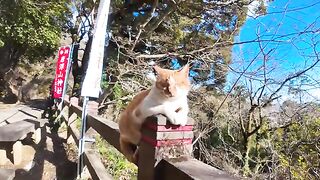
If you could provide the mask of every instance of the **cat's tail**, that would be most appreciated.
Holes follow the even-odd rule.
[[[120,148],[125,157],[131,162],[135,164],[139,163],[138,162],[138,146],[132,143],[125,138],[120,136]]]

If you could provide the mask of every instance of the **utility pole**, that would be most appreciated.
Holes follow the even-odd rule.
[[[86,75],[83,83],[81,92],[81,96],[84,97],[83,106],[81,125],[81,128],[78,151],[79,149],[78,158],[78,166],[77,173],[78,177],[81,177],[82,170],[84,165],[83,157],[85,150],[85,142],[92,142],[92,140],[86,138],[85,135],[87,124],[87,105],[90,97],[98,98],[100,93],[101,87],[100,88],[103,63],[104,52],[105,40],[106,35],[108,18],[110,6],[110,0],[100,0],[100,2],[98,10],[97,19],[95,22],[94,31],[91,49],[90,51],[88,67],[86,71]]]

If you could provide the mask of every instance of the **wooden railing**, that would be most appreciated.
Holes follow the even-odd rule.
[[[235,179],[235,178],[222,171],[215,168],[193,158],[192,157],[192,145],[193,131],[192,133],[193,122],[190,120],[186,126],[176,126],[167,124],[167,119],[163,116],[159,115],[148,118],[142,129],[143,136],[139,148],[138,175],[137,180],[150,180],[154,179],[161,180],[177,180],[200,179],[206,180],[217,179]],[[98,116],[95,109],[91,110],[89,105],[89,108],[87,118],[87,129],[93,128],[98,134],[110,144],[120,151],[119,138],[119,131],[118,124]],[[62,116],[68,127],[68,136],[73,137],[75,143],[79,143],[79,137],[80,133],[75,124],[76,118],[81,117],[82,109],[78,104],[78,99],[72,97],[70,101],[66,99],[62,111]],[[92,178],[104,180],[113,179],[111,175],[108,174],[102,163],[100,155],[89,146],[87,146],[84,153],[84,162],[88,169]]]

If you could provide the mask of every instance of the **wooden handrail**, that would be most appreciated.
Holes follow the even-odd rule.
[[[192,151],[192,126],[193,122],[189,121],[187,126],[181,127],[171,125],[167,123],[166,117],[160,115],[148,118],[147,123],[143,126],[142,131],[143,136],[139,148],[138,176],[138,180],[160,179],[165,180],[173,179],[177,180],[194,179],[235,179],[235,178],[222,171],[215,168],[195,159],[191,157]],[[118,124],[114,122],[101,117],[92,112],[88,112],[87,121],[88,127],[93,129],[104,139],[110,144],[120,151],[119,138],[119,129]],[[71,134],[76,144],[79,140],[79,131],[76,127],[74,122],[76,118],[81,117],[82,109],[77,103],[78,101],[74,99],[71,102],[65,98],[63,110],[68,109],[68,114],[62,116],[68,126],[68,138]],[[110,175],[102,167],[102,163],[98,154],[91,149],[87,149],[84,154],[85,158],[85,163],[93,179],[112,179]]]
[[[118,124],[112,121],[107,120],[101,117],[94,115],[88,114],[87,119],[88,127],[90,127],[92,128],[110,144],[120,151],[119,137],[120,137]]]
[[[208,165],[204,163],[193,158],[187,158],[181,157],[181,158],[166,160],[161,160],[156,167],[155,179],[158,180],[173,180],[171,179],[178,180],[195,179],[208,180],[228,180],[235,179],[235,178],[230,176],[230,175],[223,171]]]

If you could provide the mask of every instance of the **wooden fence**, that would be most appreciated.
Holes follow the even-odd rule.
[[[142,140],[139,147],[138,175],[137,180],[150,180],[154,179],[159,180],[177,180],[200,179],[206,180],[221,179],[235,179],[235,178],[222,171],[215,168],[195,159],[191,157],[192,151],[192,141],[193,135],[192,128],[193,122],[190,120],[186,126],[180,126],[168,125],[165,117],[160,115],[148,118],[142,129],[143,135]],[[92,128],[104,139],[110,144],[120,151],[119,138],[119,131],[118,124],[114,122],[98,116],[97,113],[97,109],[91,109],[89,104],[87,119],[87,130]],[[78,145],[80,133],[75,124],[76,118],[81,117],[82,109],[78,104],[78,99],[72,97],[70,101],[65,98],[62,112],[62,116],[68,127],[68,137],[72,136],[74,140]],[[84,163],[87,167],[93,179],[99,179],[103,180],[112,179],[112,175],[108,174],[101,160],[100,154],[89,145],[87,145],[84,154]]]

